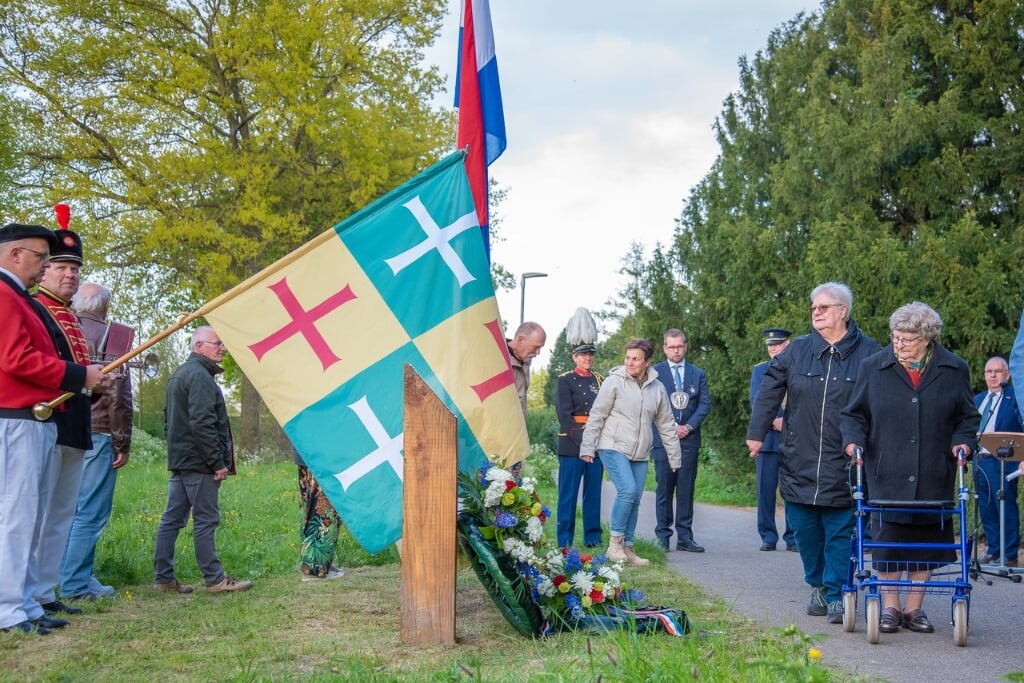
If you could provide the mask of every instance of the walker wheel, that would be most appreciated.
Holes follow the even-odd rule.
[[[878,644],[880,636],[880,599],[876,596],[869,596],[866,602],[866,615],[867,639],[870,644]]]
[[[844,606],[843,623],[844,631],[849,633],[855,631],[856,625],[856,616],[857,596],[857,592],[846,592],[843,596],[843,608]]]
[[[957,600],[953,606],[953,634],[954,644],[959,647],[963,647],[967,645],[968,623],[968,613],[967,602],[964,600]]]

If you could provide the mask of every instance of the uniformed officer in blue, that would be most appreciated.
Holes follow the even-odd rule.
[[[558,376],[555,397],[555,406],[559,424],[557,448],[558,460],[558,497],[556,517],[556,534],[558,546],[562,548],[571,547],[574,543],[577,503],[581,482],[583,489],[582,502],[583,542],[586,547],[602,546],[602,531],[600,522],[603,467],[599,458],[587,463],[579,457],[581,438],[603,377],[592,370],[595,354],[596,325],[586,308],[577,309],[567,328],[567,341],[574,345],[571,352],[575,368]]]
[[[778,486],[780,443],[780,437],[785,409],[785,402],[783,402],[756,458],[756,477],[758,497],[757,522],[757,531],[761,539],[760,551],[771,551],[776,550],[779,537],[776,521],[776,497]],[[768,368],[770,360],[783,351],[789,344],[791,331],[780,328],[765,328],[763,332],[769,359],[754,366],[750,382],[750,402],[753,407],[761,382]],[[787,550],[795,552],[797,548],[794,535],[787,521],[783,537]]]

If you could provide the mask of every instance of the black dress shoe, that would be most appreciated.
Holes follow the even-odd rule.
[[[899,631],[902,616],[900,610],[896,608],[888,607],[882,609],[879,624],[879,631],[883,633],[895,633]]]
[[[681,551],[700,553],[705,552],[705,549],[694,541],[693,539],[689,539],[689,540],[677,542],[676,550]]]
[[[0,632],[8,633],[14,631],[19,631],[27,634],[31,633],[39,635],[48,635],[51,631],[47,628],[38,626],[30,621],[27,620],[9,627],[0,628]]]
[[[51,630],[66,627],[70,622],[67,620],[54,617],[50,617],[43,615],[43,616],[29,621],[39,627]]]
[[[792,544],[788,544],[785,549],[790,552],[798,552],[798,548],[796,544]]]
[[[669,541],[666,539],[659,539],[657,542],[657,546],[662,550],[666,552],[670,551]]]
[[[68,606],[59,600],[55,600],[52,602],[46,603],[41,605],[45,612],[50,613],[81,614],[83,610],[79,608]]]
[[[762,543],[759,549],[761,551],[776,551],[776,544]]]
[[[901,621],[902,627],[915,632],[922,633],[931,633],[935,630],[923,610],[917,609],[903,614]]]

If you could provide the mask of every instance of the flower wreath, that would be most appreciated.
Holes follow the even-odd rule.
[[[690,629],[687,617],[681,609],[643,606],[644,594],[622,582],[623,562],[608,563],[604,554],[594,555],[581,553],[577,548],[554,548],[543,532],[543,525],[550,516],[550,510],[540,499],[535,489],[536,481],[488,463],[481,466],[475,477],[461,472],[459,479],[461,509],[458,522],[460,546],[473,561],[473,568],[506,619],[525,636],[545,635],[558,630],[587,630],[598,632],[630,628],[639,632],[660,631],[682,636]]]

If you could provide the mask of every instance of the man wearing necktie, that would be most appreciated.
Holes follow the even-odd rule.
[[[1007,464],[982,446],[980,456],[976,461],[974,477],[980,515],[987,543],[987,551],[980,561],[984,564],[997,563],[1002,557],[1004,566],[1014,567],[1018,566],[1018,553],[1020,542],[1018,498],[1018,481],[1005,482],[1005,476],[1014,471],[1016,463]],[[984,372],[987,391],[976,394],[975,403],[981,413],[980,432],[1005,432],[1020,433],[1024,431],[1018,411],[1013,389],[1009,382],[1009,370],[1006,358],[992,357],[986,364]],[[1000,537],[1000,519],[999,490],[1004,487],[1004,521],[1005,537],[1002,544]],[[1005,557],[1001,554],[1005,546]]]
[[[701,439],[700,427],[711,409],[711,400],[705,373],[701,368],[685,361],[687,346],[686,336],[679,329],[670,329],[665,334],[663,347],[667,360],[656,364],[654,368],[670,399],[682,456],[682,466],[673,473],[660,435],[655,428],[652,454],[656,476],[656,534],[659,546],[668,551],[674,526],[676,536],[676,549],[691,552],[704,552],[704,548],[694,540],[692,529],[694,493]]]

